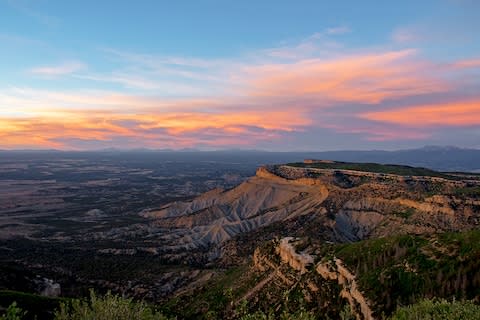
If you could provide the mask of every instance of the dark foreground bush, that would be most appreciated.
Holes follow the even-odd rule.
[[[168,320],[169,318],[154,310],[143,302],[135,302],[131,299],[122,297],[108,293],[104,296],[98,297],[92,290],[89,299],[85,300],[80,300],[76,299],[66,303],[61,303],[60,307],[55,313],[54,320]],[[431,300],[424,300],[416,304],[400,308],[391,316],[390,320],[480,320],[480,306],[470,301],[457,301],[449,302],[443,299],[435,299]],[[237,319],[244,320],[314,320],[319,316],[300,308],[301,309],[293,312],[283,312],[280,316],[276,316],[272,313],[264,313],[260,311],[250,313],[246,312],[242,314],[238,315]],[[23,320],[26,312],[20,309],[14,301],[10,306],[4,315],[0,315],[0,320]],[[339,315],[339,319],[350,319],[354,316],[349,312],[343,312]]]
[[[273,313],[266,313],[259,311],[241,316],[239,319],[242,320],[314,320],[317,318],[311,313],[303,310],[298,312],[290,313],[286,312],[282,313],[279,317],[274,315]]]
[[[26,312],[17,306],[16,302],[13,302],[7,309],[5,313],[5,314],[0,316],[0,320],[22,320]]]
[[[457,301],[449,302],[443,299],[435,299],[433,300],[425,300],[413,305],[399,308],[390,319],[393,320],[459,320],[480,320],[480,306],[470,301]]]
[[[98,297],[92,290],[88,301],[75,299],[68,303],[62,303],[59,310],[55,312],[55,320],[96,320],[100,319],[105,320],[165,320],[169,318],[151,309],[148,305],[143,302],[135,302],[130,298],[123,298],[117,295],[113,295],[109,292],[104,297]]]

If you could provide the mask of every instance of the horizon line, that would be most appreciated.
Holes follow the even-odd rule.
[[[98,153],[107,152],[168,152],[172,153],[193,152],[206,152],[204,153],[213,152],[248,152],[271,153],[315,153],[338,152],[373,152],[377,151],[388,152],[406,151],[413,150],[444,150],[448,149],[463,150],[471,150],[480,151],[480,148],[464,147],[449,145],[426,145],[421,147],[404,148],[394,149],[348,149],[326,150],[278,150],[256,149],[243,149],[239,148],[223,149],[207,149],[185,148],[176,149],[166,148],[161,149],[145,148],[130,148],[126,149],[120,148],[87,149],[82,150],[74,149],[0,149],[0,152],[71,152],[75,153],[90,152],[100,152]]]

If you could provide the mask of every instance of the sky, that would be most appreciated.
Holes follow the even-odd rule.
[[[399,149],[420,147],[426,145],[449,145],[480,149],[480,0],[369,1],[219,1],[144,1],[128,1],[0,0],[0,149],[57,149],[66,150],[195,148],[202,150],[233,149],[255,149],[281,151],[314,151],[352,149]]]

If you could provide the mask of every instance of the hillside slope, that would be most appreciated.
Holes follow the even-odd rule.
[[[367,240],[349,244],[329,244],[313,241],[308,238],[284,238],[265,243],[255,250],[251,263],[235,269],[236,271],[213,279],[204,287],[178,297],[171,301],[171,305],[182,305],[181,310],[174,309],[182,318],[193,319],[202,318],[208,311],[220,318],[236,318],[239,308],[246,306],[248,310],[279,314],[286,310],[307,310],[320,319],[327,317],[335,320],[346,309],[355,319],[382,319],[383,315],[390,316],[398,307],[414,304],[426,298],[438,297],[450,299],[480,301],[480,229],[462,232],[427,235],[407,235]]]
[[[276,176],[262,168],[257,171],[257,175],[233,189],[227,191],[215,190],[205,194],[189,202],[177,202],[169,205],[157,211],[151,211],[143,214],[144,216],[156,219],[155,224],[162,227],[177,230],[172,234],[167,235],[173,240],[172,249],[186,248],[187,249],[221,243],[240,233],[245,233],[274,222],[294,218],[309,213],[319,207],[328,195],[328,189],[319,181],[307,178],[296,180],[289,180]]]

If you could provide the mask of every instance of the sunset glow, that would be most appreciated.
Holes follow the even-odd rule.
[[[480,54],[477,40],[466,30],[460,47],[455,39],[449,45],[436,37],[436,22],[425,22],[421,16],[412,22],[400,14],[378,31],[365,31],[357,16],[347,14],[336,24],[319,24],[311,31],[292,29],[292,35],[283,38],[273,31],[247,46],[247,34],[238,35],[238,43],[223,33],[214,45],[235,48],[228,52],[215,53],[207,47],[184,49],[160,31],[158,39],[132,40],[127,33],[121,39],[103,29],[88,39],[77,34],[77,44],[66,38],[49,41],[43,30],[61,38],[65,28],[74,35],[73,26],[80,28],[88,6],[73,15],[66,4],[56,8],[30,3],[30,16],[7,1],[0,4],[0,21],[6,14],[13,18],[1,25],[0,38],[5,49],[1,57],[6,65],[0,76],[0,149],[51,148],[70,150],[113,148],[198,148],[202,149],[247,148],[317,150],[344,148],[366,148],[412,146],[440,143],[449,130],[455,129],[458,136],[454,139],[460,145],[476,148],[480,145],[463,145],[464,137],[471,136],[473,128],[480,128]],[[467,14],[475,4],[446,2],[441,5],[453,12],[465,13],[465,26],[472,22]],[[196,33],[179,30],[177,36],[195,40]],[[449,47],[450,56],[435,50],[438,43]],[[140,21],[136,32],[151,34]],[[23,32],[14,31],[18,23],[27,20]],[[450,16],[439,16],[438,21],[452,21]],[[272,23],[280,27],[281,13]],[[422,5],[419,12],[427,12],[428,5]],[[204,12],[206,20],[217,15]],[[235,21],[231,27],[243,26],[242,22]],[[123,28],[112,20],[110,27]],[[252,21],[252,26],[261,27],[259,21]],[[462,31],[463,22],[454,21]],[[181,14],[172,7],[170,14]],[[418,34],[411,35],[418,23]],[[102,23],[92,18],[92,25]]]
[[[434,126],[438,125],[449,126],[480,126],[480,100],[476,101],[462,101],[450,103],[441,103],[430,105],[422,105],[410,107],[406,107],[395,110],[368,113],[364,115],[364,118],[381,122],[389,122],[409,126]]]

